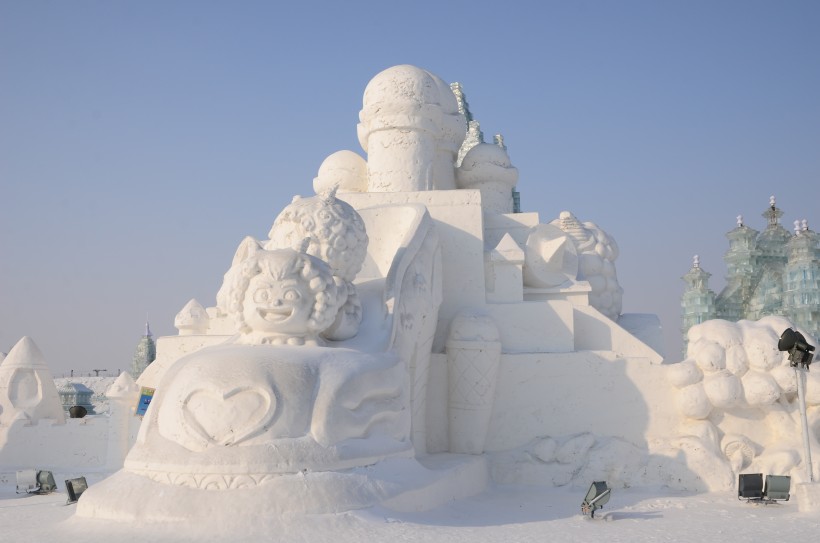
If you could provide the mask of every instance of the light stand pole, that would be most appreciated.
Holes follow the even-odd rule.
[[[804,372],[799,370],[795,365],[794,369],[798,387],[798,399],[801,418],[803,439],[805,451],[806,466],[809,484],[813,482],[813,472],[811,454],[809,431],[806,410],[804,383]]]

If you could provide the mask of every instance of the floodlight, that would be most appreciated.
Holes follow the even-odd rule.
[[[16,471],[16,478],[17,482],[16,491],[18,493],[28,493],[35,492],[39,489],[37,482],[37,472],[33,469],[28,469],[24,470]]]
[[[87,413],[87,409],[80,405],[76,405],[69,408],[70,418],[84,418]]]
[[[760,501],[763,497],[763,475],[759,473],[754,474],[740,474],[738,482],[738,499],[744,498],[748,501],[756,500]]]
[[[67,505],[72,503],[76,503],[82,494],[88,487],[85,477],[81,477],[73,479],[65,480],[65,483],[68,495]]]
[[[611,490],[604,481],[600,481],[596,482],[593,482],[588,491],[581,506],[581,510],[583,515],[590,514],[590,518],[594,518],[594,514],[595,510],[600,509],[608,502],[610,498]]]
[[[792,367],[797,367],[798,363],[808,370],[814,356],[812,353],[816,348],[812,345],[808,344],[805,338],[801,333],[789,328],[782,333],[778,343],[778,351],[789,351],[789,359]]]
[[[57,487],[55,480],[51,471],[39,471],[37,474],[37,480],[39,485],[39,489],[38,493],[43,494],[49,493],[54,491]]]
[[[767,475],[763,492],[763,500],[767,502],[782,501],[788,501],[790,496],[790,476]]]

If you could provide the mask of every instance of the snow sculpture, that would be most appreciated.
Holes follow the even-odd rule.
[[[395,192],[429,190],[433,188],[453,188],[454,157],[464,138],[465,120],[451,91],[441,79],[420,68],[407,65],[401,65],[384,70],[370,81],[365,90],[359,124],[357,128],[360,144],[367,153],[368,192]],[[434,178],[440,186],[434,187]]]
[[[499,136],[493,146],[470,140],[463,158],[465,136],[479,125],[467,126],[468,110],[447,83],[424,69],[403,65],[378,73],[365,88],[357,131],[367,161],[347,150],[326,157],[313,183],[317,196],[296,199],[277,216],[265,241],[248,236],[240,244],[208,316],[206,334],[191,337],[183,326],[178,337],[162,338],[163,351],[139,384],[158,389],[122,471],[89,489],[78,504],[78,515],[150,521],[219,517],[242,521],[285,512],[333,512],[379,504],[393,509],[418,510],[483,490],[491,471],[503,481],[521,462],[505,460],[541,438],[543,445],[526,456],[541,466],[559,464],[564,485],[580,473],[579,464],[602,455],[599,443],[627,454],[636,470],[651,469],[645,437],[667,431],[672,412],[648,417],[647,405],[666,407],[661,355],[631,332],[655,333],[651,319],[620,319],[620,292],[613,268],[618,245],[592,223],[581,225],[570,215],[559,225],[541,224],[537,213],[514,213],[513,191],[518,175]],[[602,405],[622,405],[624,412],[586,414],[579,404],[578,384],[599,390]],[[555,458],[550,458],[548,436],[555,440]],[[684,466],[674,476],[688,483]],[[231,317],[237,320],[238,334],[229,326]],[[672,453],[667,463],[680,465]]]
[[[315,197],[295,199],[276,219],[269,233],[269,239],[264,245],[266,249],[292,247],[308,239],[306,252],[326,262],[330,266],[333,276],[338,278],[338,287],[343,298],[344,307],[331,327],[326,328],[323,335],[332,340],[344,340],[355,336],[362,317],[361,307],[353,281],[361,269],[367,252],[368,238],[361,216],[348,204],[335,197],[336,187]]]
[[[788,473],[800,464],[802,445],[797,399],[797,375],[789,364],[787,354],[777,350],[778,339],[782,331],[793,326],[789,320],[782,317],[766,317],[758,321],[740,321],[736,323],[715,319],[692,327],[689,332],[688,357],[668,369],[668,379],[677,389],[677,404],[684,421],[681,431],[699,437],[703,446],[722,455],[722,465],[704,469],[723,469],[735,475],[742,470],[757,470],[766,473]],[[815,428],[820,404],[820,379],[813,373],[807,373],[807,400],[812,422],[809,427]],[[805,470],[794,470],[794,474],[799,480]],[[813,435],[810,441],[817,445],[817,436]]]
[[[64,411],[52,376],[42,353],[31,337],[25,336],[19,340],[0,364],[0,426],[10,426],[15,420],[22,419],[28,424],[36,424],[42,419],[50,419],[58,424],[63,424],[65,420]]]
[[[589,300],[591,305],[611,319],[616,320],[621,313],[623,291],[618,282],[614,263],[620,251],[614,239],[592,222],[581,223],[570,211],[562,211],[558,218],[550,223],[567,233],[575,243],[579,255],[580,271],[583,277],[589,282],[592,289]]]
[[[353,151],[341,150],[330,155],[323,161],[313,182],[314,193],[318,194],[338,188],[339,192],[365,192],[367,188],[367,163],[362,157]]]
[[[482,204],[489,212],[500,213],[513,213],[513,207],[512,192],[518,180],[518,169],[513,167],[506,151],[502,146],[488,143],[479,143],[467,152],[457,172],[457,182],[458,188],[466,189],[473,188],[480,189],[482,196]]]
[[[191,299],[176,316],[174,321],[174,325],[179,331],[180,335],[196,335],[203,334],[207,331],[209,324],[209,317],[205,308],[195,299]]]

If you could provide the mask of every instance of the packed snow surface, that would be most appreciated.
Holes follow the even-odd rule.
[[[401,541],[428,542],[508,542],[553,541],[565,543],[598,541],[623,542],[784,541],[806,540],[817,532],[817,513],[800,513],[794,500],[768,505],[757,505],[738,500],[734,492],[698,494],[674,492],[664,488],[646,488],[613,489],[610,502],[591,519],[580,514],[580,506],[587,489],[575,487],[548,488],[527,486],[494,486],[478,496],[453,502],[434,510],[421,513],[399,513],[377,508],[335,514],[262,518],[253,526],[234,526],[226,519],[213,525],[173,524],[134,524],[77,518],[73,514],[77,505],[67,505],[63,479],[78,474],[55,474],[59,491],[48,495],[16,495],[13,473],[0,480],[0,522],[4,542],[43,541],[62,543],[81,541],[86,543],[208,541],[332,542],[337,543]],[[102,475],[87,475],[89,485],[98,482]]]

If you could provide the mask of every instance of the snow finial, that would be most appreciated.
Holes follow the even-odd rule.
[[[506,151],[507,149],[506,144],[505,146],[503,135],[501,134],[496,134],[493,139],[494,139],[494,144],[503,149]]]
[[[774,195],[771,195],[769,201],[771,208],[773,208],[773,210],[776,206],[776,200]]]
[[[339,188],[339,184],[337,183],[329,189],[320,192],[319,196],[323,202],[328,203],[332,203],[336,198],[336,194]]]
[[[146,320],[145,327],[145,332],[144,337],[148,337],[148,338],[152,337],[152,332],[151,334],[150,326],[148,320]]]
[[[699,268],[700,266],[699,255],[695,254],[693,258],[693,268]]]
[[[794,226],[795,235],[800,235],[801,228],[801,224],[799,220],[796,220],[793,222]]]
[[[802,222],[802,230],[804,231],[808,231],[809,228],[807,219],[803,219]]]
[[[743,227],[743,217],[742,215],[738,215],[736,218],[737,223],[737,227]]]

